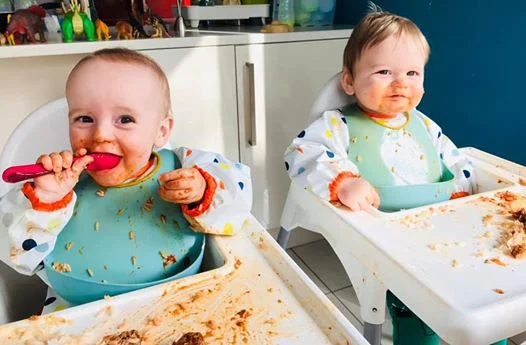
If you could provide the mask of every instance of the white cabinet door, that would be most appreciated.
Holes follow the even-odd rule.
[[[319,91],[330,77],[341,70],[343,51],[347,40],[343,39],[332,40],[240,46],[236,46],[236,65],[238,85],[238,99],[241,161],[251,167],[254,190],[254,200],[253,213],[263,225],[270,229],[279,227],[279,221],[290,182],[284,168],[283,153],[297,133],[308,125],[310,109]]]
[[[221,153],[231,160],[239,160],[236,88],[234,57],[234,46],[223,46],[221,47],[202,47],[186,49],[174,49],[143,51],[159,63],[167,75],[170,84],[173,115],[175,119],[175,128],[170,141],[173,147],[186,146]]]

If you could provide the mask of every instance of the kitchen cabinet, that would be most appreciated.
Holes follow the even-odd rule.
[[[283,159],[283,153],[292,140],[309,122],[310,109],[319,91],[328,79],[341,70],[343,50],[347,39],[326,40],[268,44],[256,44],[236,47],[236,66],[238,91],[239,137],[241,161],[251,167],[254,190],[253,214],[268,229],[279,228],[279,221],[290,182],[285,170]]]

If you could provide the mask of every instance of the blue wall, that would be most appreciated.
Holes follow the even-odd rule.
[[[410,18],[418,25],[426,36],[431,46],[431,57],[426,69],[425,94],[419,109],[430,116],[459,147],[473,146],[519,163],[526,165],[525,145],[526,137],[526,112],[524,106],[526,102],[526,32],[524,25],[526,1],[502,2],[483,0],[460,1],[456,0],[374,0],[384,10]],[[367,0],[339,0],[335,23],[356,24],[366,11]]]

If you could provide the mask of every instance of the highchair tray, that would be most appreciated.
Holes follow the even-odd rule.
[[[364,338],[330,302],[254,218],[250,218],[240,234],[232,237],[209,236],[204,265],[217,267],[191,277],[75,307],[54,313],[0,326],[0,344],[109,344],[109,337],[130,337],[139,334],[143,345],[170,345],[187,332],[200,332],[208,344],[367,344]]]
[[[442,337],[450,343],[463,345],[488,343],[526,331],[526,238],[526,168],[474,149],[469,148],[461,150],[472,159],[477,180],[479,194],[413,209],[387,213],[372,209],[367,212],[354,212],[318,201],[318,209],[327,210],[318,212],[318,217],[323,217],[326,229],[336,229],[323,234],[339,253],[350,252],[357,261],[431,326]],[[524,214],[517,212],[514,218],[508,210],[512,202],[515,207],[525,205]]]

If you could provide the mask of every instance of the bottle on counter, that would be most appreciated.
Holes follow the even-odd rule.
[[[294,27],[295,21],[294,4],[294,0],[274,0],[273,11],[273,20],[277,20],[283,23],[287,24],[291,27]]]

